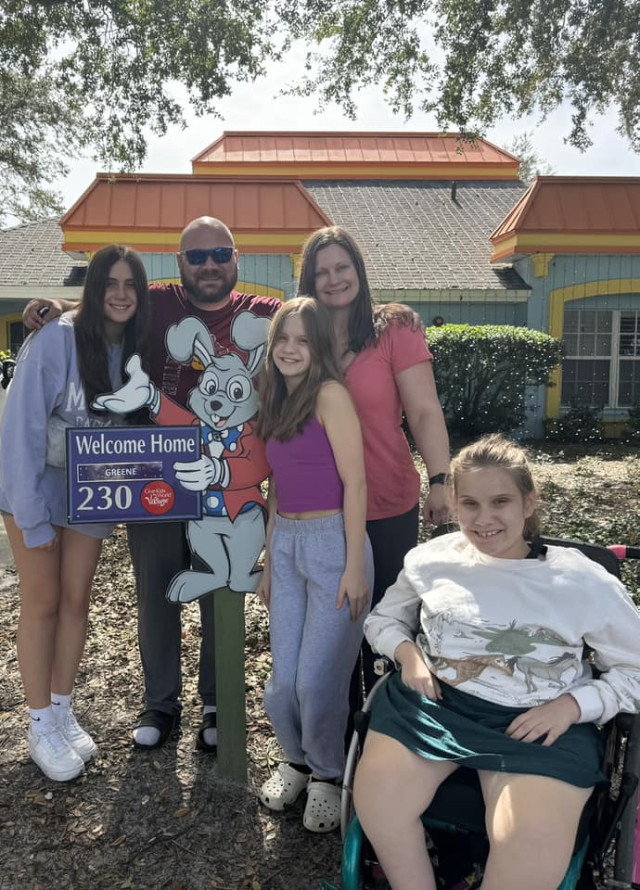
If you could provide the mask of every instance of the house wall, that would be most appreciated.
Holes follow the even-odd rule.
[[[545,331],[558,338],[563,338],[565,311],[569,305],[572,309],[629,310],[638,311],[640,307],[640,255],[555,255],[550,254],[526,257],[515,263],[515,269],[532,288],[532,294],[528,303],[527,326]],[[561,396],[562,374],[561,368],[554,376],[554,387],[537,394],[535,432],[541,436],[544,417],[557,417],[561,412]],[[612,435],[620,431],[621,423],[610,422],[606,431]]]
[[[527,302],[507,303],[468,301],[463,299],[453,301],[439,301],[424,303],[407,302],[422,318],[426,326],[430,326],[435,316],[441,316],[446,324],[495,325],[502,325],[525,326],[527,321]],[[402,295],[398,294],[398,300],[402,302]]]
[[[267,255],[241,254],[239,258],[239,276],[238,289],[242,291],[287,299],[295,294],[295,284],[293,263],[290,255]],[[180,282],[180,275],[176,257],[174,253],[140,253],[145,266],[150,283]]]

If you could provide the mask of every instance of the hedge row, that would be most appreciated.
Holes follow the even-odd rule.
[[[523,327],[455,325],[450,324],[439,327],[429,327],[426,332],[427,341],[434,356],[434,369],[438,391],[450,432],[454,435],[472,437],[487,432],[509,431],[521,426],[526,418],[526,387],[551,386],[551,373],[560,364],[563,354],[562,342],[542,332]]]

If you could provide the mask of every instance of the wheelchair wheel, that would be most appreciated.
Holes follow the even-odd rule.
[[[617,887],[640,888],[640,818],[637,779],[640,774],[640,718],[636,716],[629,731],[624,759],[622,782],[628,781],[636,783],[630,799],[620,819],[615,847],[614,870],[614,879]]]
[[[361,710],[354,715],[354,731],[350,743],[347,755],[343,779],[341,802],[341,835],[344,843],[354,814],[353,801],[353,784],[355,773],[363,742],[368,726],[369,716],[374,698],[379,688],[388,678],[389,674],[385,674],[377,680],[366,699]]]
[[[342,890],[389,890],[389,886],[381,873],[376,870],[377,863],[369,843],[364,834],[356,815],[354,815],[349,826],[344,842],[342,864]]]

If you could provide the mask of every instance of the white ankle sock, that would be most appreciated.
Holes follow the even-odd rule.
[[[160,738],[160,731],[157,727],[151,726],[145,726],[141,727],[136,727],[133,732],[133,737],[136,743],[143,746],[153,746],[157,744]]]
[[[71,707],[71,701],[72,695],[61,695],[51,692],[51,702],[54,719],[59,722],[66,716]]]
[[[204,730],[203,734],[204,740],[207,745],[217,745],[217,728],[209,728]],[[209,713],[217,714],[217,707],[205,705],[203,708],[203,716]]]
[[[54,726],[56,722],[52,707],[50,706],[42,709],[29,709],[31,720],[31,727],[33,732],[37,734],[45,732]]]

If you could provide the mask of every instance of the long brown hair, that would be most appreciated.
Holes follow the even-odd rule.
[[[309,295],[317,299],[316,286],[316,274],[317,254],[324,248],[335,244],[346,251],[354,265],[358,277],[359,287],[358,295],[350,308],[348,327],[349,349],[358,353],[376,341],[376,332],[374,324],[374,305],[367,277],[363,256],[353,237],[343,228],[339,226],[320,228],[310,236],[303,247],[299,293]]]
[[[485,436],[462,449],[451,462],[449,480],[453,488],[454,498],[457,494],[458,481],[461,475],[485,468],[500,469],[508,472],[523,498],[531,496],[537,499],[537,492],[526,452],[522,447],[499,434],[492,434]],[[536,510],[533,514],[525,519],[523,536],[528,541],[533,541],[540,536],[540,523]]]
[[[123,341],[122,368],[133,352],[140,354],[143,369],[149,371],[149,333],[151,321],[150,299],[146,272],[140,256],[129,248],[118,245],[110,245],[99,250],[93,257],[88,267],[83,294],[74,325],[79,371],[84,386],[87,411],[96,395],[113,390],[109,374],[108,348],[104,322],[104,302],[107,280],[114,264],[121,260],[126,261],[130,266],[137,298],[137,309],[135,315],[126,323]]]
[[[315,413],[316,403],[321,386],[328,380],[341,381],[342,377],[334,355],[334,342],[333,325],[329,310],[313,297],[301,296],[286,302],[275,315],[270,326],[265,367],[260,383],[260,405],[257,428],[258,435],[265,440],[272,437],[284,442],[290,440],[300,433]],[[306,334],[311,360],[306,376],[290,395],[287,391],[284,378],[273,361],[273,350],[278,341],[285,323],[293,315],[300,315]]]

